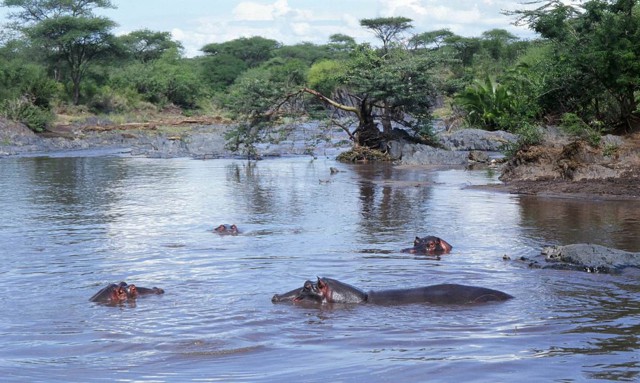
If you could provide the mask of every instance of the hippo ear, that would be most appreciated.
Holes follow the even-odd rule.
[[[318,282],[317,283],[319,289],[323,289],[326,285],[326,284],[321,277],[317,277]]]

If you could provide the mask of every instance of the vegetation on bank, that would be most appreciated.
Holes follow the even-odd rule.
[[[0,5],[11,9],[10,24],[0,36],[0,115],[26,124],[35,131],[41,131],[54,122],[55,113],[65,110],[80,111],[106,116],[151,113],[169,107],[179,107],[185,115],[218,114],[234,119],[238,127],[227,136],[230,148],[250,154],[280,121],[298,118],[329,119],[348,134],[356,148],[379,149],[397,126],[405,127],[418,140],[430,142],[434,110],[447,120],[462,121],[469,126],[520,133],[523,145],[539,141],[539,124],[556,123],[596,146],[602,133],[637,131],[640,123],[640,0],[592,0],[569,6],[558,0],[536,1],[536,8],[513,12],[514,22],[525,24],[538,33],[539,39],[523,41],[501,29],[490,30],[477,37],[461,37],[447,30],[414,31],[411,19],[403,17],[364,19],[359,23],[380,41],[378,46],[357,42],[350,36],[334,33],[326,44],[301,43],[289,46],[258,36],[204,45],[201,57],[185,58],[182,47],[168,32],[140,30],[119,37],[112,34],[116,21],[95,15],[95,9],[115,7],[110,0],[2,0]]]

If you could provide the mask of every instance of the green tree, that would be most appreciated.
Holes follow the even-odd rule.
[[[9,16],[17,23],[13,25],[27,36],[33,45],[39,47],[44,51],[53,72],[64,71],[68,75],[72,85],[72,98],[75,105],[79,103],[81,82],[89,67],[95,60],[108,54],[113,46],[114,37],[110,31],[116,24],[107,18],[95,16],[92,11],[96,8],[110,8],[114,6],[107,0],[4,0],[1,6],[17,8],[21,9]]]
[[[481,36],[483,46],[488,52],[491,58],[498,60],[505,58],[507,51],[507,46],[519,39],[516,36],[503,29],[493,29],[488,31],[483,32]]]
[[[636,0],[590,0],[578,5],[566,5],[558,0],[546,0],[536,9],[514,12],[520,23],[526,24],[553,44],[546,70],[554,75],[547,77],[545,97],[541,100],[547,113],[556,114],[573,113],[591,125],[605,124],[623,130],[632,130],[640,128],[640,111],[638,107],[640,86],[640,3]]]
[[[198,74],[197,62],[182,58],[176,48],[165,51],[160,58],[145,63],[137,62],[117,70],[112,71],[109,81],[110,87],[126,94],[128,89],[138,94],[146,101],[162,106],[169,104],[173,104],[186,109],[195,109],[199,100],[207,95],[206,91]]]
[[[404,49],[394,49],[384,54],[366,44],[358,47],[351,58],[345,62],[323,61],[313,66],[309,73],[307,85],[319,85],[316,89],[306,86],[300,87],[298,81],[274,81],[274,72],[266,73],[264,69],[249,76],[249,72],[233,85],[231,94],[234,98],[228,105],[243,106],[238,112],[250,121],[249,126],[258,126],[285,113],[300,112],[301,105],[309,105],[299,99],[308,94],[332,109],[337,109],[355,116],[356,122],[353,126],[340,124],[356,146],[378,149],[391,133],[392,123],[396,123],[426,135],[430,132],[431,110],[435,96],[434,80],[429,74],[435,64],[426,57],[414,56]],[[287,70],[289,78],[294,75],[295,71]],[[257,132],[246,127],[245,131]],[[378,123],[382,124],[383,130],[379,128]]]
[[[444,38],[444,42],[447,47],[449,47],[454,50],[454,55],[460,64],[465,67],[469,67],[473,64],[473,60],[476,54],[480,51],[482,46],[480,38],[469,38],[456,35],[451,35]]]
[[[382,18],[368,19],[364,19],[360,20],[360,25],[372,31],[376,37],[380,39],[383,45],[382,50],[386,52],[389,48],[391,43],[400,39],[402,35],[402,33],[412,28],[411,19],[404,17],[380,17]]]
[[[332,58],[343,58],[351,52],[356,48],[357,44],[354,38],[350,36],[342,34],[334,34],[329,37],[328,50],[332,54]]]
[[[221,43],[213,43],[205,45],[201,50],[206,55],[199,60],[202,69],[201,73],[204,80],[214,91],[219,92],[226,90],[242,73],[251,68],[255,68],[275,57],[276,51],[282,46],[277,41],[260,37],[243,38],[245,37]]]
[[[180,52],[183,48],[181,44],[172,40],[170,32],[155,32],[147,29],[132,31],[131,33],[118,37],[118,41],[123,44],[127,53],[137,60],[144,63],[158,59],[167,51],[174,49]]]
[[[306,84],[301,84],[303,79],[297,75],[302,72],[288,69],[279,73],[286,73],[287,82],[267,65],[261,66],[259,71],[248,71],[239,78],[230,89],[230,99],[228,105],[240,106],[235,113],[248,123],[242,126],[242,132],[234,135],[237,143],[239,136],[249,137],[243,143],[257,139],[260,127],[268,121],[275,121],[284,114],[300,113],[310,106],[315,107],[318,101],[327,106],[330,111],[340,110],[355,117],[355,124],[343,124],[334,121],[349,135],[355,146],[385,150],[384,143],[391,135],[393,125],[398,124],[426,137],[430,137],[431,119],[431,109],[435,101],[437,80],[431,75],[437,62],[429,55],[416,55],[400,44],[391,44],[399,39],[400,33],[410,27],[410,18],[386,18],[385,19],[363,20],[362,25],[375,31],[383,43],[383,48],[376,49],[367,44],[360,45],[351,50],[348,58],[320,61],[313,65],[307,74]],[[306,96],[315,99],[316,103],[302,102]],[[349,41],[336,36],[336,40]]]
[[[208,56],[214,56],[222,54],[227,54],[242,60],[248,68],[254,68],[274,57],[275,51],[282,45],[274,40],[256,36],[248,38],[241,38],[222,43],[213,43],[205,45],[201,50]]]
[[[413,36],[409,39],[409,44],[412,49],[438,49],[443,45],[447,38],[454,36],[452,32],[447,29],[442,29],[433,31],[420,33]]]
[[[274,51],[274,56],[288,60],[291,59],[299,60],[303,62],[308,66],[312,65],[313,63],[323,59],[329,58],[330,56],[329,48],[325,45],[318,45],[307,42],[297,44],[288,46],[282,46]]]

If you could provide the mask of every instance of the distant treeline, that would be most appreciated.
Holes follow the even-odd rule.
[[[244,130],[238,131],[238,142],[250,143],[251,135],[270,122],[292,115],[327,116],[327,110],[341,109],[353,115],[359,129],[348,131],[355,143],[375,147],[370,128],[380,122],[385,132],[396,122],[427,138],[434,109],[443,99],[447,116],[477,127],[508,130],[531,135],[532,127],[543,121],[561,123],[581,134],[596,135],[604,131],[637,129],[639,123],[640,79],[640,2],[636,0],[592,0],[573,7],[556,0],[540,1],[537,9],[512,12],[515,23],[526,24],[541,37],[524,41],[502,29],[488,30],[478,37],[461,37],[447,30],[415,32],[409,18],[395,17],[360,20],[361,26],[377,36],[379,45],[363,44],[344,34],[333,34],[325,44],[300,43],[291,46],[258,36],[205,45],[200,56],[187,59],[179,42],[172,40],[170,33],[140,30],[119,37],[112,33],[115,21],[95,15],[94,9],[114,7],[109,0],[3,0],[0,5],[11,10],[10,25],[0,37],[0,115],[23,122],[38,132],[54,120],[54,113],[66,110],[86,111],[97,114],[129,114],[177,106],[187,114],[224,114],[245,124]]]

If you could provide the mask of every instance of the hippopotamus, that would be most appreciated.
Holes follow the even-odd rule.
[[[222,224],[217,227],[213,230],[221,234],[237,234],[240,232],[235,224],[228,225],[230,224]]]
[[[501,291],[482,287],[454,284],[440,284],[414,288],[398,289],[365,292],[348,284],[334,279],[318,277],[315,283],[307,280],[302,288],[298,288],[283,294],[275,294],[272,299],[272,303],[287,302],[324,305],[322,304],[355,304],[366,303],[382,305],[394,305],[423,303],[443,305],[448,304],[461,305],[504,301],[514,297]]]
[[[414,242],[414,246],[410,248],[403,249],[402,252],[406,253],[419,254],[427,254],[432,255],[447,254],[452,250],[452,246],[447,242],[439,237],[431,236],[426,236],[422,238],[416,236]]]
[[[129,300],[134,300],[140,296],[154,294],[163,294],[165,290],[155,287],[151,288],[139,287],[133,284],[128,284],[125,282],[121,282],[118,284],[110,284],[102,289],[89,299],[92,302],[111,304],[115,304]]]

